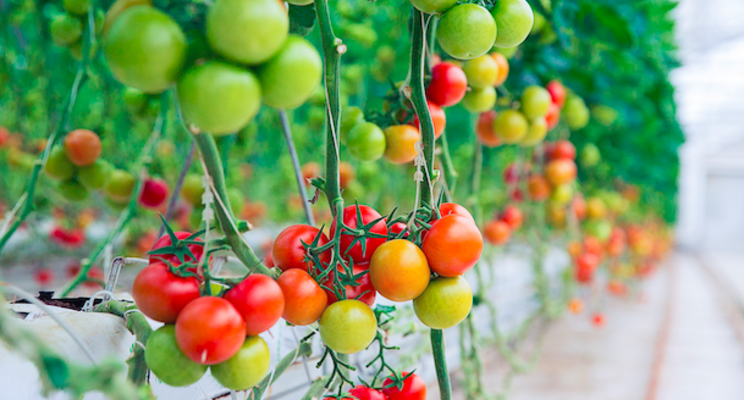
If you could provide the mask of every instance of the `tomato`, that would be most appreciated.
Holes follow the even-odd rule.
[[[603,256],[604,250],[601,241],[595,237],[588,233],[584,238],[583,243],[583,247],[586,252],[595,255],[600,258]]]
[[[598,164],[600,160],[601,156],[600,152],[596,145],[591,143],[587,143],[583,148],[581,152],[581,157],[580,161],[583,166],[588,167],[594,166]]]
[[[35,270],[33,275],[35,283],[40,286],[45,287],[49,286],[53,282],[54,278],[54,273],[52,269],[46,268],[40,268],[42,269]]]
[[[273,244],[272,253],[275,265],[284,271],[294,268],[302,269],[307,271],[312,264],[305,261],[306,250],[302,243],[311,245],[319,234],[318,246],[323,246],[329,242],[328,237],[318,229],[309,225],[297,224],[284,229],[277,237]],[[324,252],[319,257],[323,265],[318,268],[325,268],[330,261],[331,257],[331,252]]]
[[[358,385],[352,389],[348,392],[359,400],[389,400],[381,391],[368,387],[362,385]]]
[[[101,142],[99,137],[92,131],[85,129],[78,129],[70,132],[65,136],[64,143],[65,152],[72,163],[79,167],[87,166],[92,164],[97,160],[101,153]]]
[[[206,372],[208,367],[195,362],[191,360],[182,352],[178,346],[174,325],[164,325],[150,334],[146,342],[145,359],[148,368],[157,376],[159,380],[170,386],[180,387],[190,385],[199,381]]]
[[[599,264],[599,260],[597,256],[593,254],[589,253],[585,253],[576,258],[575,278],[577,282],[582,283],[588,283],[592,281],[594,277],[594,272]]]
[[[163,254],[149,254],[149,263],[156,263],[165,260],[175,266],[177,266],[181,264],[179,257],[173,253],[167,253]],[[202,257],[203,251],[203,245],[199,244],[194,244],[180,243],[181,246],[187,246],[195,258],[195,260],[187,254],[184,258],[184,262],[197,261]],[[170,247],[172,243],[170,236],[166,234],[162,236],[153,244],[151,253],[161,253],[156,250],[166,247]],[[191,235],[191,232],[181,231],[173,232],[179,241],[185,239]],[[197,238],[196,241],[200,241],[202,240]]]
[[[84,186],[74,179],[70,179],[60,183],[57,188],[62,197],[69,201],[74,202],[79,202],[85,200],[88,196],[88,190]]]
[[[328,304],[327,296],[325,292],[318,284],[305,270],[293,268],[283,272],[276,281],[282,290],[285,301],[285,307],[282,316],[286,321],[294,325],[301,326],[306,326],[318,320]]]
[[[477,139],[484,145],[488,147],[495,147],[501,145],[501,138],[496,133],[494,129],[494,124],[493,122],[496,117],[496,112],[492,110],[479,114],[476,129]]]
[[[550,158],[553,160],[559,159],[576,160],[576,149],[574,145],[570,141],[566,140],[559,140],[556,141],[550,154]]]
[[[437,28],[437,39],[442,49],[451,56],[457,59],[469,60],[487,53],[493,45],[496,38],[497,28],[495,21],[486,8],[475,4],[461,4],[453,7],[444,13]]]
[[[600,313],[595,313],[592,318],[592,322],[596,327],[600,327],[604,326],[606,322],[605,319],[604,314]]]
[[[590,115],[589,111],[583,99],[577,96],[571,96],[567,98],[562,112],[570,129],[577,130],[585,127],[588,123]]]
[[[555,103],[551,103],[549,107],[548,111],[545,115],[545,119],[547,123],[548,130],[554,129],[558,124],[560,120],[560,109]]]
[[[429,285],[422,295],[414,299],[413,304],[415,313],[421,322],[425,325],[433,329],[446,329],[456,325],[466,318],[471,310],[473,301],[473,297],[471,289],[468,283],[462,276],[452,277],[448,277],[440,276],[429,283]]]
[[[61,180],[66,180],[75,176],[75,165],[69,160],[63,147],[59,146],[60,147],[54,147],[51,151],[44,166],[44,170],[50,177]]]
[[[427,99],[427,104],[434,128],[435,135],[435,139],[438,139],[444,131],[446,124],[446,115],[443,109],[435,103]],[[415,127],[420,130],[420,123],[418,117],[418,115],[414,115],[414,118],[411,124]]]
[[[271,278],[265,275],[254,274],[247,277],[223,295],[224,299],[230,302],[242,316],[246,326],[246,333],[251,336],[255,336],[273,327],[284,312],[285,301],[281,287]]]
[[[389,161],[395,164],[403,164],[408,163],[414,160],[418,154],[415,148],[415,143],[421,140],[420,132],[411,125],[395,125],[387,127],[384,131],[387,145],[384,156]]]
[[[341,140],[344,144],[348,135],[351,130],[357,125],[365,122],[365,117],[363,112],[361,108],[354,106],[344,107],[341,114],[340,125],[340,132]]]
[[[562,159],[549,161],[545,169],[545,175],[547,179],[553,186],[557,186],[572,182],[576,178],[577,170],[576,164],[572,160]]]
[[[377,211],[370,207],[365,205],[351,205],[344,208],[343,213],[343,223],[348,227],[352,229],[357,229],[378,219],[380,220],[371,228],[371,232],[385,236],[387,235],[387,229],[386,222]],[[384,238],[368,238],[367,237],[364,252],[360,241],[356,241],[352,246],[355,237],[347,232],[341,232],[340,244],[342,255],[348,256],[356,263],[361,263],[369,261],[376,249],[387,240]],[[336,226],[336,222],[334,218],[330,232],[331,237],[335,237]],[[358,212],[361,217],[361,221],[358,220]]]
[[[454,203],[442,203],[439,207],[439,212],[442,217],[450,215],[457,215],[465,217],[475,223],[475,221],[473,217],[470,213],[464,206]]]
[[[402,387],[393,386],[383,389],[384,394],[388,400],[426,400],[427,389],[426,384],[422,378],[414,373],[404,372],[400,375],[404,378]],[[387,378],[383,383],[383,387],[387,386],[393,383],[393,379]]]
[[[144,207],[152,209],[158,209],[167,200],[169,192],[168,185],[164,180],[157,178],[148,178],[143,182],[142,189],[140,193],[139,201]]]
[[[545,200],[549,197],[550,193],[550,188],[549,184],[545,178],[541,175],[531,175],[528,179],[528,191],[532,200],[535,201],[541,201]]]
[[[501,220],[493,219],[485,225],[483,234],[487,242],[493,245],[501,245],[505,244],[509,240],[511,233],[511,229],[509,225],[505,222]]]
[[[355,171],[353,166],[347,162],[342,161],[339,165],[339,171],[340,187],[343,189],[347,188],[351,182],[355,180]],[[389,144],[389,139],[386,134],[386,140]]]
[[[275,0],[217,0],[209,8],[206,19],[206,35],[211,48],[216,52],[230,60],[245,64],[255,65],[265,62],[278,52],[287,39],[289,28],[289,19],[286,10]]]
[[[524,218],[522,211],[517,207],[513,205],[507,205],[504,210],[502,214],[500,219],[508,224],[511,230],[517,230],[522,226]]]
[[[586,205],[587,216],[592,219],[600,219],[605,217],[607,213],[607,209],[605,204],[602,199],[597,197],[593,197],[588,199]]]
[[[203,64],[192,67],[181,78],[178,83],[178,96],[181,103],[184,118],[201,130],[217,135],[232,134],[243,128],[252,121],[260,108],[261,98],[261,88],[258,80],[251,71],[219,61],[209,61]]]
[[[473,89],[466,94],[462,101],[462,104],[464,108],[472,113],[481,113],[492,109],[496,102],[497,94],[493,86],[488,86],[481,89]]]
[[[430,14],[436,14],[444,12],[448,10],[457,4],[457,0],[411,0],[411,4],[416,8],[425,13]]]
[[[307,162],[302,167],[302,173],[304,181],[306,186],[310,185],[310,181],[314,178],[319,177],[321,172],[321,168],[319,164],[315,162]]]
[[[73,44],[79,40],[82,35],[82,26],[81,21],[66,13],[62,13],[53,18],[50,25],[50,33],[54,43],[60,46],[68,46]]]
[[[451,277],[461,275],[474,266],[479,259],[483,249],[483,239],[476,225],[470,220],[464,217],[456,215],[448,215],[436,221],[426,235],[421,246],[432,271],[442,276]]]
[[[574,298],[569,301],[569,302],[568,306],[570,311],[574,314],[579,314],[583,311],[584,305],[583,301],[578,298]]]
[[[83,230],[77,229],[70,230],[57,226],[56,226],[50,230],[48,236],[51,241],[62,246],[73,248],[77,248],[81,247],[85,244],[86,240],[85,234]]]
[[[217,297],[205,296],[194,300],[181,311],[176,322],[176,337],[179,347],[189,359],[204,365],[214,365],[228,360],[238,352],[245,341],[246,333],[246,326],[240,314],[229,301]]]
[[[110,164],[103,160],[99,159],[92,164],[78,169],[77,172],[77,180],[89,190],[98,190],[104,188],[109,179],[109,175],[113,168]]]
[[[427,88],[427,98],[432,102],[442,107],[447,107],[452,106],[460,102],[465,95],[467,90],[467,79],[465,73],[460,67],[448,62],[442,62],[432,67],[431,80]]]
[[[473,88],[479,89],[487,87],[493,87],[498,78],[499,72],[499,66],[494,58],[489,55],[483,55],[468,61],[464,64],[463,69],[466,75],[468,84]]]
[[[520,143],[523,146],[534,146],[542,142],[545,138],[547,134],[548,130],[548,125],[547,121],[545,117],[538,117],[533,119],[532,119],[529,125],[527,133],[522,139]]]
[[[554,188],[554,189],[550,197],[550,202],[560,205],[564,205],[568,204],[571,200],[573,195],[573,187],[569,184],[563,184]]]
[[[180,277],[170,272],[168,266],[160,261],[148,265],[137,274],[132,287],[132,296],[141,312],[150,318],[163,323],[175,323],[179,314],[190,302],[199,298],[200,294],[199,287],[199,280],[195,277]]]
[[[551,80],[546,86],[546,88],[550,94],[552,102],[556,105],[559,109],[563,107],[565,103],[567,92],[565,86],[560,82],[556,80]]]
[[[63,0],[63,6],[66,11],[72,14],[85,15],[88,11],[90,7],[90,0]]]
[[[393,234],[397,237],[400,233],[405,231],[407,230],[407,226],[405,223],[401,222],[396,222],[389,228],[389,232]],[[410,233],[406,232],[403,236],[403,238],[405,238],[409,237]]]
[[[158,93],[168,88],[177,78],[185,61],[187,45],[185,35],[176,22],[164,13],[151,6],[142,5],[129,8],[122,12],[113,23],[104,38],[104,51],[108,65],[115,78],[124,84],[149,93]]]
[[[377,325],[374,313],[367,305],[357,300],[347,299],[329,305],[320,317],[319,329],[322,340],[330,349],[342,354],[352,354],[362,351],[370,345],[376,336]]]
[[[527,133],[528,129],[528,122],[524,115],[518,111],[509,109],[510,110],[505,110],[498,114],[493,123],[493,129],[505,144],[512,144],[519,143]]]
[[[126,203],[134,190],[136,184],[135,177],[128,172],[118,169],[114,169],[109,175],[105,186],[103,190],[106,197],[113,202],[118,203]]]
[[[512,185],[515,184],[519,181],[519,175],[520,173],[518,165],[515,163],[510,163],[504,171],[503,176],[504,183]]]
[[[500,48],[508,48],[518,46],[526,39],[533,27],[534,19],[533,12],[529,4],[526,0],[499,0],[495,5],[491,12],[492,15],[498,28],[497,36],[493,45]]]
[[[227,196],[229,204],[228,205],[233,213],[237,214],[241,212],[245,201],[245,198],[240,190],[234,187],[227,189]]]
[[[358,300],[371,307],[374,303],[376,298],[376,292],[375,288],[372,284],[369,273],[362,275],[355,281],[356,285],[345,285],[344,289],[346,298]],[[353,275],[358,275],[368,270],[369,268],[369,264],[359,264],[353,266],[352,271]],[[327,296],[329,305],[338,301],[338,299],[334,291],[325,289],[324,290]],[[326,279],[324,284],[328,287],[332,286],[333,272],[328,279]],[[340,265],[337,266],[337,272],[343,272],[343,267]]]
[[[362,161],[375,161],[384,155],[386,148],[386,138],[385,134],[376,124],[368,122],[364,122],[356,125],[349,133],[346,140],[348,149],[352,156]]]
[[[550,93],[542,87],[534,85],[526,88],[523,93],[520,100],[521,102],[521,110],[526,117],[530,119],[544,116],[548,112],[551,101]]]
[[[184,179],[180,193],[183,198],[191,205],[196,207],[201,206],[202,202],[202,196],[204,192],[202,184],[202,179],[200,175],[194,174],[188,174]]]
[[[601,241],[606,241],[611,236],[612,226],[611,222],[603,219],[590,219],[584,223],[584,230],[589,234],[595,237]]]
[[[509,71],[509,66],[508,61],[505,56],[500,53],[496,52],[489,55],[497,62],[498,68],[498,73],[497,78],[493,85],[496,87],[501,86],[505,82],[508,77]]]
[[[571,203],[572,210],[578,219],[582,219],[586,217],[587,210],[587,206],[584,198],[580,195],[574,197]]]
[[[431,273],[426,257],[419,247],[409,241],[402,239],[395,239],[385,243],[376,250],[370,262],[369,276],[373,286],[383,296],[390,300],[401,302],[411,300],[421,295],[428,285]]]
[[[270,368],[270,351],[264,339],[260,337],[255,336],[247,338],[238,352],[228,360],[210,367],[211,375],[223,386],[232,390],[247,390],[256,385],[266,376]]]
[[[267,105],[274,108],[290,110],[300,106],[311,96],[320,82],[323,69],[321,58],[314,46],[304,38],[296,35],[290,35],[284,43],[277,54],[259,67],[258,76],[261,86],[262,101]]]

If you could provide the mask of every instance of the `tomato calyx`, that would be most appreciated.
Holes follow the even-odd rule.
[[[197,239],[204,233],[204,229],[194,233],[183,239],[179,239],[173,230],[165,220],[162,214],[160,216],[171,244],[151,250],[146,254],[153,256],[175,256],[179,261],[182,264],[187,262],[187,258],[198,261],[198,257],[193,252],[189,245],[195,245],[204,246],[203,242]],[[157,257],[164,261],[166,261],[164,257]]]

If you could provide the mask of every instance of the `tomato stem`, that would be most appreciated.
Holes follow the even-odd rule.
[[[292,136],[290,124],[285,110],[278,110],[279,117],[281,122],[283,132],[288,145],[288,149],[293,166],[295,176],[304,211],[308,224],[315,227],[315,222],[313,214],[306,190],[299,159]]]

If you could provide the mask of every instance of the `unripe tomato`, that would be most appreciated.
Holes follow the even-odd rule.
[[[564,205],[568,204],[571,200],[573,195],[573,187],[569,184],[561,184],[563,185],[556,186],[553,191],[550,197],[550,201],[555,204]]]
[[[584,223],[584,230],[589,234],[595,237],[601,241],[606,241],[610,237],[612,229],[612,225],[609,221],[602,219],[590,219]]]
[[[495,147],[501,144],[501,138],[496,133],[494,129],[494,120],[496,117],[496,112],[492,110],[479,114],[476,129],[477,139],[484,145],[488,147]]]
[[[413,301],[414,310],[416,315],[423,324],[433,329],[446,329],[456,325],[465,319],[471,310],[473,299],[472,291],[468,283],[462,276],[450,277],[440,276],[429,283],[429,285],[422,295],[417,298]]]
[[[113,202],[118,203],[126,203],[134,190],[136,182],[134,176],[128,172],[116,169],[109,174],[109,179],[104,188],[104,195]]]
[[[318,246],[323,246],[329,242],[328,237],[318,229],[309,225],[297,224],[284,229],[277,237],[273,244],[272,253],[275,265],[283,271],[295,268],[307,271],[313,266],[313,262],[305,262],[305,256],[307,252],[303,244],[311,245],[319,234]],[[324,269],[330,261],[331,256],[331,252],[325,252],[319,255],[320,260],[323,265],[317,268]]]
[[[442,107],[447,107],[455,105],[465,96],[467,89],[467,79],[463,70],[459,67],[451,63],[446,62],[442,62],[432,67],[432,78],[427,89],[427,98],[432,102]]]
[[[567,217],[566,212],[562,204],[556,203],[551,201],[546,204],[546,210],[547,218],[551,225],[555,227],[562,227],[565,225]]]
[[[246,326],[246,333],[251,336],[257,335],[273,327],[284,312],[284,297],[280,286],[271,278],[265,275],[255,274],[247,277],[223,295],[224,299],[230,302],[242,316]]]
[[[457,0],[410,0],[412,5],[416,8],[425,13],[430,14],[438,14],[444,12],[448,10],[457,4]]]
[[[520,145],[529,147],[534,146],[542,142],[545,138],[547,134],[548,130],[548,125],[545,117],[539,117],[532,119],[529,125],[527,133],[520,142]]]
[[[444,13],[437,28],[437,40],[443,50],[451,56],[457,59],[468,60],[486,54],[492,47],[497,35],[497,28],[496,23],[486,8],[476,4],[461,4],[453,7]]]
[[[395,164],[403,164],[408,163],[414,160],[418,154],[415,148],[415,143],[421,139],[419,131],[411,125],[395,125],[387,127],[384,131],[387,145],[384,156],[389,161]]]
[[[178,83],[178,96],[182,106],[183,115],[187,122],[196,125],[199,129],[219,136],[234,133],[243,128],[254,118],[260,108],[261,100],[261,88],[258,80],[250,70],[241,68],[219,61],[209,61],[203,64],[192,67],[181,78]]]
[[[400,375],[404,378],[402,388],[398,388],[397,385],[383,389],[383,393],[387,400],[426,400],[427,389],[426,384],[422,378],[414,373],[404,372]],[[387,386],[393,383],[392,378],[387,378],[383,383],[383,387]]]
[[[521,110],[527,118],[532,119],[543,116],[548,112],[551,101],[550,93],[542,87],[534,85],[526,88],[521,97]]]
[[[560,120],[560,107],[555,104],[556,103],[552,103],[549,107],[548,111],[545,116],[546,122],[547,122],[548,130],[554,129],[558,124]]]
[[[245,340],[246,334],[246,326],[240,314],[229,301],[222,298],[207,296],[197,298],[191,302],[181,311],[176,322],[176,337],[179,347],[189,359],[204,365],[214,365],[228,360],[240,350]]]
[[[472,113],[481,113],[492,109],[496,102],[497,94],[493,86],[488,86],[481,89],[474,89],[468,92],[462,100],[462,104],[465,109]]]
[[[322,340],[330,349],[342,354],[352,354],[362,351],[370,345],[376,336],[377,325],[374,313],[367,305],[357,300],[347,299],[331,304],[322,314],[319,324],[319,329]]]
[[[565,86],[560,82],[556,80],[551,80],[546,86],[546,88],[550,94],[552,102],[560,108],[564,107],[567,92]]]
[[[498,68],[498,73],[497,78],[493,85],[496,87],[503,85],[507,78],[510,70],[508,61],[506,57],[502,54],[498,52],[496,52],[489,55],[497,62]]]
[[[493,128],[496,133],[502,140],[505,144],[512,144],[519,143],[527,133],[528,129],[528,122],[524,115],[518,111],[514,110],[505,110],[497,115],[493,124]]]
[[[546,179],[541,175],[531,175],[528,179],[528,190],[530,197],[533,201],[542,201],[547,199],[550,194],[550,186]]]
[[[562,159],[553,160],[548,163],[545,169],[545,176],[552,186],[558,186],[572,182],[576,178],[577,170],[576,164],[572,160]]]
[[[88,195],[88,190],[80,183],[75,179],[70,179],[62,182],[58,185],[58,190],[63,197],[68,200],[74,202],[78,202],[82,201],[86,199]]]
[[[145,360],[148,368],[163,382],[170,386],[178,387],[187,386],[197,382],[206,372],[208,367],[190,360],[180,349],[177,342],[174,325],[170,324],[161,327],[153,332],[147,340],[145,352]]]
[[[60,180],[66,180],[75,176],[75,165],[69,160],[63,147],[61,146],[57,146],[52,149],[47,159],[47,161],[44,167],[44,171],[52,178]]]
[[[196,174],[188,174],[184,179],[181,190],[181,196],[191,205],[196,207],[201,206],[202,202],[202,196],[204,192],[201,176]]]
[[[498,28],[497,36],[493,45],[500,48],[508,48],[518,46],[526,39],[533,27],[534,19],[533,12],[526,0],[499,0],[495,5],[491,12]]]
[[[377,211],[370,207],[365,205],[351,205],[344,208],[343,213],[343,222],[348,228],[355,229],[379,219],[379,221],[371,227],[371,232],[384,236],[388,234],[385,220]],[[350,257],[356,263],[361,263],[368,262],[376,249],[387,240],[384,238],[368,238],[363,240],[366,242],[364,252],[362,249],[361,241],[354,241],[355,237],[347,232],[341,232],[340,245],[342,255]],[[330,237],[335,237],[335,232],[337,228],[335,218],[330,229]],[[361,221],[358,220],[358,212],[361,217]]]
[[[592,197],[587,200],[586,206],[587,216],[592,219],[601,219],[605,217],[607,213],[607,209],[605,204],[603,200],[597,197]]]
[[[463,66],[463,70],[466,75],[468,84],[473,88],[479,89],[487,87],[493,87],[499,76],[499,66],[494,58],[489,55],[483,55],[468,61]]]
[[[289,27],[289,20],[287,12],[281,4],[275,0],[217,0],[209,8],[206,20],[206,35],[211,48],[229,59],[243,64],[254,65],[265,62],[280,50],[288,35]]]
[[[340,122],[340,135],[342,143],[346,143],[346,139],[350,131],[357,125],[365,122],[365,117],[363,112],[361,108],[354,106],[345,107],[342,111]]]
[[[141,5],[127,8],[114,21],[104,37],[104,51],[108,65],[115,78],[124,84],[149,93],[158,93],[168,88],[178,78],[186,56],[186,37],[176,22],[166,14],[151,6]]]
[[[390,300],[401,302],[411,300],[421,295],[428,285],[431,273],[426,257],[420,248],[410,241],[402,239],[395,239],[385,243],[376,250],[370,262],[369,276],[373,286],[381,295]]]
[[[591,143],[587,143],[584,147],[581,152],[581,157],[580,161],[583,166],[588,167],[595,166],[600,160],[601,155],[597,146]]]
[[[87,14],[90,7],[90,0],[64,0],[63,5],[64,9],[70,13],[74,14],[83,15]],[[98,25],[98,23],[95,24]]]
[[[372,388],[361,385],[358,385],[349,391],[349,393],[359,400],[389,400],[382,392]]]
[[[322,62],[318,52],[312,44],[302,37],[295,35],[290,35],[279,50],[277,54],[259,67],[258,76],[261,86],[263,103],[274,108],[289,110],[299,107],[311,96],[320,82],[323,68]]]
[[[362,161],[375,161],[383,156],[386,150],[386,138],[385,134],[376,124],[368,122],[364,122],[356,125],[349,133],[346,141],[348,149],[352,156]]]
[[[328,304],[327,296],[325,292],[319,285],[305,270],[293,268],[283,272],[277,280],[277,284],[281,287],[285,301],[285,306],[282,318],[293,325],[304,326],[311,324],[318,320]]]
[[[78,169],[77,176],[78,181],[90,190],[98,190],[104,187],[109,179],[109,175],[113,168],[110,164],[100,158],[92,164]]]
[[[427,104],[434,128],[435,135],[435,139],[438,139],[444,131],[446,124],[446,115],[443,109],[435,103],[427,99]],[[414,118],[412,122],[413,126],[420,130],[420,123],[418,117],[418,115],[414,115]]]
[[[421,246],[432,271],[442,276],[451,277],[461,275],[474,266],[479,259],[483,249],[483,239],[477,227],[470,219],[457,215],[447,215],[436,221],[426,235]]]
[[[456,203],[443,203],[439,206],[439,210],[441,217],[452,215],[458,215],[467,218],[475,223],[474,219],[470,212],[463,206]]]
[[[168,197],[169,191],[167,183],[163,180],[158,178],[155,179],[149,178],[143,182],[142,189],[140,193],[139,201],[142,206],[152,209],[157,209],[165,202]]]
[[[507,223],[512,231],[519,229],[523,225],[524,216],[521,210],[517,207],[513,205],[507,205],[504,210],[502,214],[500,219]]]
[[[555,142],[550,155],[550,160],[562,159],[575,160],[576,156],[576,149],[574,145],[570,141],[566,140],[559,140]]]
[[[577,96],[569,96],[567,99],[562,111],[570,129],[577,130],[585,127],[588,123],[590,115],[589,111],[583,99]]]
[[[352,269],[352,274],[356,276],[359,275],[355,282],[355,285],[349,284],[344,286],[344,292],[346,299],[351,299],[358,300],[371,307],[375,301],[377,292],[371,282],[369,273],[365,273],[369,268],[369,264],[366,263],[362,264],[355,264]],[[333,290],[324,289],[328,300],[328,305],[340,301]],[[333,286],[334,272],[332,272],[324,282],[325,286],[329,287]],[[343,267],[339,263],[336,272],[343,272]]]
[[[82,24],[78,19],[68,14],[59,14],[53,18],[50,27],[50,33],[55,44],[62,46],[68,46],[79,40],[82,34]]]
[[[223,386],[231,390],[247,390],[256,385],[265,377],[269,370],[270,366],[270,352],[266,343],[263,338],[257,336],[247,337],[237,353],[228,360],[210,367],[211,375]]]
[[[511,233],[511,229],[509,225],[505,222],[501,220],[496,219],[492,219],[485,225],[483,234],[487,242],[493,245],[501,245],[505,244],[509,240]]]
[[[163,323],[174,323],[182,310],[190,303],[200,297],[199,280],[195,277],[180,277],[170,272],[169,267],[162,262],[156,262],[148,265],[137,274],[132,287],[132,296],[140,311],[150,318]]]

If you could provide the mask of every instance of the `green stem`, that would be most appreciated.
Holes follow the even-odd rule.
[[[432,329],[430,335],[431,342],[436,371],[437,379],[439,384],[440,396],[440,400],[452,400],[452,391],[450,379],[448,372],[446,357],[444,338],[444,330]]]
[[[443,163],[445,179],[453,196],[456,188],[457,180],[459,175],[455,169],[454,164],[452,160],[445,129],[445,131],[442,134],[440,142],[441,142],[442,148]]]
[[[131,303],[116,301],[108,301],[98,305],[92,309],[94,312],[109,313],[125,319],[127,328],[131,333],[135,335],[137,341],[146,346],[149,337],[153,330],[142,313],[138,312],[127,312],[131,310],[137,310],[137,306]],[[145,351],[141,346],[135,345],[132,355],[127,362],[129,367],[128,374],[129,380],[136,385],[141,385],[146,383],[148,368],[145,359]]]

